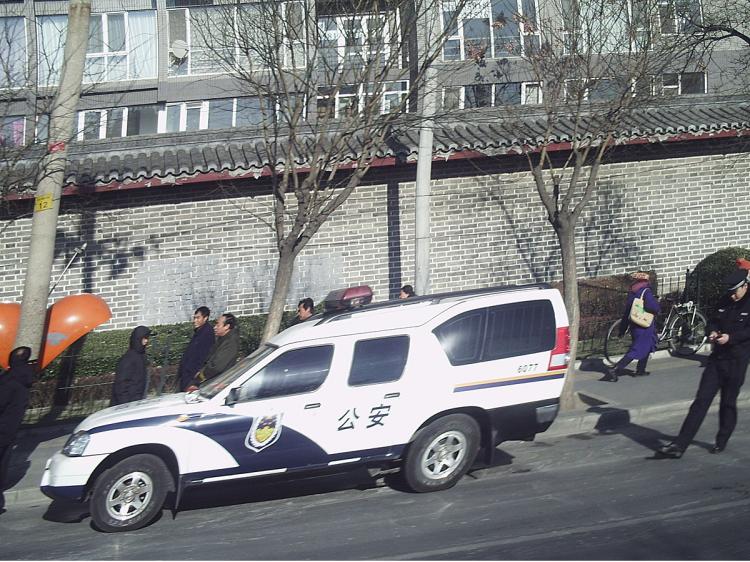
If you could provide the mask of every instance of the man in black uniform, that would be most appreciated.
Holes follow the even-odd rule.
[[[696,434],[717,392],[720,390],[719,428],[714,445],[710,452],[715,454],[723,452],[735,427],[737,419],[737,398],[741,387],[744,382],[750,356],[750,295],[748,295],[748,272],[740,269],[729,274],[724,280],[726,294],[720,302],[716,315],[708,324],[709,340],[714,343],[714,349],[709,358],[701,379],[697,393],[677,438],[671,443],[660,448],[659,451],[662,455],[673,458],[680,458]]]

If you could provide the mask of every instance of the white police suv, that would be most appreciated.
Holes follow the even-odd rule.
[[[398,467],[408,487],[420,493],[452,487],[475,462],[490,462],[496,446],[505,439],[531,439],[554,421],[568,365],[569,337],[568,320],[560,293],[543,284],[446,293],[367,305],[373,295],[367,286],[332,292],[326,301],[328,311],[286,330],[220,376],[205,382],[196,392],[175,394],[107,408],[82,421],[62,449],[48,461],[40,489],[51,498],[89,501],[93,523],[104,532],[132,530],[150,523],[162,508],[168,493],[173,492],[175,510],[185,487],[230,481],[246,487],[251,478],[361,464],[390,469]]]

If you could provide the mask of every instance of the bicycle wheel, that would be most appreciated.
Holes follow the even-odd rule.
[[[606,363],[610,366],[614,366],[619,358],[624,355],[631,345],[630,329],[628,325],[624,334],[620,336],[620,326],[623,319],[617,319],[609,328],[604,344],[604,358]]]
[[[670,323],[667,336],[670,352],[674,355],[686,356],[694,354],[702,347],[706,340],[706,329],[707,321],[703,314],[697,311],[694,314],[688,312],[678,314]]]

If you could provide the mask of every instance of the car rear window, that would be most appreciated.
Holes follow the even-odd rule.
[[[483,360],[492,360],[547,351],[552,349],[555,343],[556,329],[554,311],[551,302],[546,300],[509,304],[489,308],[488,315]]]
[[[462,365],[535,353],[550,350],[554,347],[556,331],[554,310],[549,300],[532,301],[506,304],[465,312],[445,322],[433,330],[452,365]]]

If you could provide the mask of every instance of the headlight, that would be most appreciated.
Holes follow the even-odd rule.
[[[70,436],[62,450],[63,454],[67,456],[81,456],[89,442],[90,438],[89,434],[84,431],[79,431]]]

